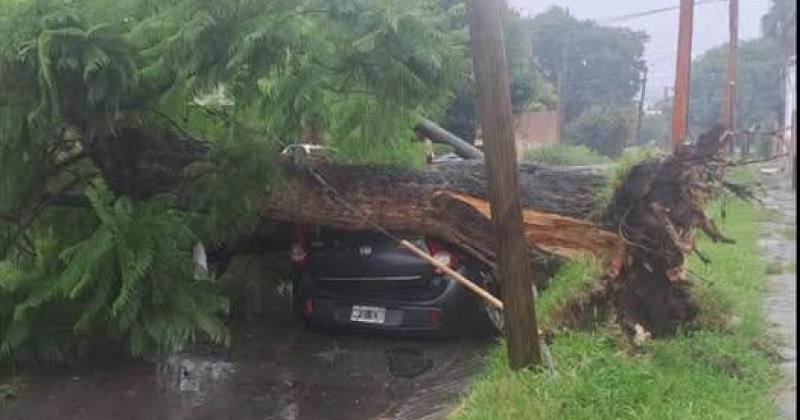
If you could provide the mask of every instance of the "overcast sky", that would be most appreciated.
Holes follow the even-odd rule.
[[[646,44],[645,58],[649,67],[647,96],[650,102],[662,98],[664,86],[672,86],[674,79],[678,21],[678,9],[628,20],[614,24],[644,31],[650,35],[650,41]],[[509,5],[520,10],[525,15],[533,15],[541,12],[552,6],[567,7],[575,18],[584,19],[590,18],[599,20],[678,5],[680,0],[508,0]],[[728,1],[705,0],[695,5],[693,31],[693,58],[710,48],[728,42]],[[740,39],[750,39],[760,36],[760,18],[769,9],[769,0],[740,0],[740,14],[739,33]]]

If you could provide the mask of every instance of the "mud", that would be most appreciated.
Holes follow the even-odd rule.
[[[467,339],[447,340],[395,338],[306,330],[288,317],[274,317],[270,322],[236,332],[236,342],[228,349],[213,348],[193,350],[171,359],[157,367],[141,363],[95,364],[88,368],[77,368],[36,376],[23,387],[22,397],[0,403],[0,418],[4,420],[29,419],[131,420],[152,419],[182,420],[187,419],[407,419],[442,418],[464,390],[471,376],[479,369],[489,343],[489,339]]]
[[[767,276],[767,295],[765,299],[765,309],[770,328],[770,332],[776,339],[783,379],[775,394],[780,419],[797,419],[796,392],[796,346],[797,342],[796,325],[797,316],[796,259],[796,197],[781,173],[771,173],[767,171],[760,176],[766,191],[763,203],[770,213],[770,217],[762,226],[762,233],[759,243],[764,257],[767,261],[782,267],[781,272]]]

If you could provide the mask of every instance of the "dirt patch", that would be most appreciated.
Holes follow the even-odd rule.
[[[594,329],[608,318],[608,296],[607,289],[600,284],[596,284],[595,286],[569,299],[565,304],[554,309],[550,314],[550,327],[558,329],[578,329],[583,330]]]

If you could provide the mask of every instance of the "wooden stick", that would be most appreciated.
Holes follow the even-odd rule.
[[[499,310],[504,310],[503,302],[498,299],[477,285],[443,263],[435,259],[426,252],[418,248],[406,240],[402,240],[401,245],[408,249],[413,253],[436,267],[440,269],[453,279],[488,302]]]
[[[492,295],[468,279],[446,265],[435,259],[427,253],[406,240],[401,240],[401,245],[408,249],[413,253],[423,259],[445,272],[449,276],[488,302],[499,310],[504,310],[503,302]],[[538,337],[546,337],[545,331],[538,329]]]

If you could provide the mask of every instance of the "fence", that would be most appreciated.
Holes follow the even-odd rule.
[[[514,134],[518,152],[520,152],[556,142],[558,139],[558,119],[555,111],[547,111],[543,112],[526,112],[514,116]],[[479,126],[476,131],[475,144],[482,147],[482,134]]]

